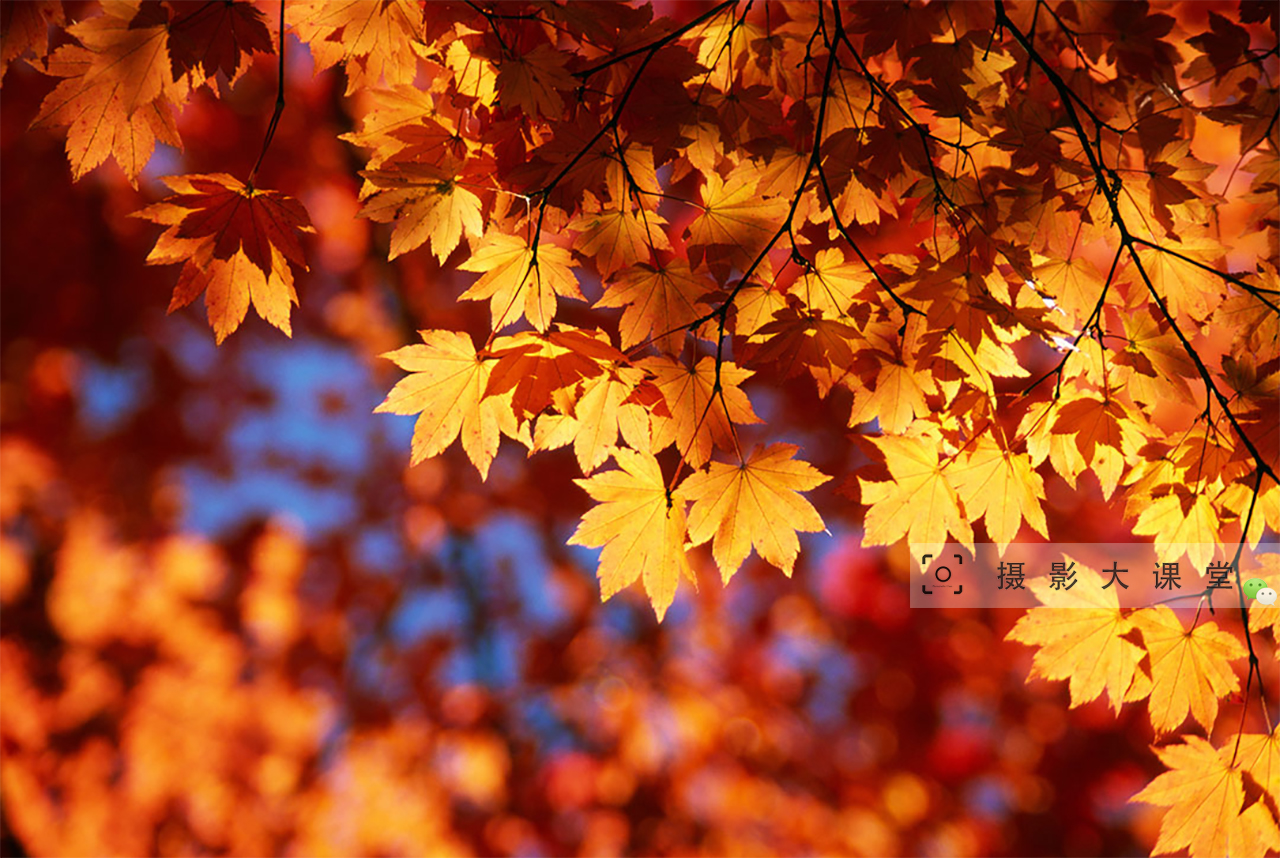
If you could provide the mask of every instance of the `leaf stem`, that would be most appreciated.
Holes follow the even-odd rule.
[[[252,191],[257,173],[272,141],[285,105],[284,89],[285,73],[284,39],[285,31],[285,0],[280,0],[279,11],[278,83],[277,88],[277,96],[272,116],[269,123],[260,153],[246,181],[247,188]]]

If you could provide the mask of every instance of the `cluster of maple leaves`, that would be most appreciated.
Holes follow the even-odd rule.
[[[603,596],[641,580],[660,619],[704,542],[726,582],[753,552],[790,575],[803,533],[823,530],[823,518],[802,494],[830,480],[769,431],[750,401],[753,385],[806,384],[843,409],[870,464],[843,486],[865,509],[865,546],[907,541],[924,554],[951,538],[972,545],[976,524],[1004,548],[1027,527],[1047,538],[1045,476],[1055,474],[1073,488],[1088,473],[1108,500],[1119,493],[1134,534],[1154,536],[1170,559],[1199,543],[1257,541],[1280,525],[1278,385],[1276,8],[1244,1],[1234,19],[1213,11],[1195,28],[1144,3],[715,4],[678,26],[644,5],[284,2],[280,23],[309,49],[318,70],[342,67],[349,94],[369,94],[359,128],[343,137],[364,153],[363,216],[389,225],[388,258],[422,249],[479,277],[457,298],[489,303],[492,334],[479,346],[466,333],[434,329],[388,356],[407,372],[378,410],[416,416],[412,461],[440,455],[457,440],[484,477],[504,436],[536,452],[571,446],[593,502],[570,542],[599,548]],[[281,51],[284,41],[252,3],[115,2],[65,28],[71,40],[48,52],[46,24],[65,24],[59,2],[9,5],[3,62],[24,54],[59,81],[32,124],[65,128],[74,179],[111,157],[135,182],[158,141],[181,147],[172,116],[196,87],[233,84],[253,52]],[[166,178],[175,195],[137,213],[165,227],[148,262],[183,263],[171,311],[202,295],[219,343],[254,311],[288,334],[308,214],[295,198],[216,172]],[[1188,631],[1167,607],[1126,615],[1113,605],[1030,616],[1014,635],[1038,646],[1037,671],[1070,681],[1073,706],[1107,692],[1114,706],[1146,697],[1159,733],[1179,728],[1188,713],[1211,732],[1219,697],[1239,687],[1229,662],[1246,654],[1236,638],[1207,622]],[[1172,807],[1156,848],[1242,854],[1280,847],[1275,769],[1257,769],[1276,747],[1273,733],[1226,755],[1195,737],[1162,753],[1173,771],[1142,794]],[[1218,166],[1197,156],[1198,124],[1210,121],[1235,139],[1229,176],[1209,190]],[[879,228],[921,227],[915,253],[870,254],[865,248]],[[1188,799],[1177,778],[1219,771],[1212,795]],[[1228,810],[1211,824],[1192,818],[1207,797]],[[1244,806],[1245,776],[1271,798]],[[1249,687],[1262,671],[1250,646]]]

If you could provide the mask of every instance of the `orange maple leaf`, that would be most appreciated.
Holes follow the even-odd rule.
[[[247,67],[247,55],[252,52],[271,53],[273,49],[271,34],[265,23],[263,13],[250,2],[235,1],[227,3],[174,3],[174,13],[169,25],[168,46],[174,77],[178,78],[189,71],[199,68],[205,78],[213,78],[220,70],[233,82]]]
[[[0,86],[11,63],[28,52],[32,52],[34,59],[42,59],[48,52],[48,35],[50,26],[63,26],[65,17],[61,0],[29,0],[29,2],[19,2],[0,4]]]
[[[1105,401],[1092,397],[1082,396],[1060,407],[1051,429],[1054,434],[1074,435],[1078,449],[1087,462],[1094,458],[1095,446],[1102,445],[1118,450],[1122,450],[1121,422],[1126,416],[1124,409],[1117,401],[1110,399]]]
[[[114,3],[104,6],[104,14],[78,22],[66,30],[81,43],[62,45],[48,59],[47,72],[63,79],[45,98],[32,126],[68,127],[66,148],[73,178],[77,180],[112,155],[133,185],[152,154],[156,139],[181,149],[168,96],[175,95],[168,48],[168,13],[158,4]]]
[[[570,398],[560,395],[581,379],[600,375],[606,363],[623,361],[625,357],[608,343],[607,336],[600,332],[590,332],[561,326],[560,330],[544,333],[522,332],[495,340],[489,352],[497,359],[487,390],[488,395],[514,391],[512,403],[517,417],[521,422],[542,412],[554,403],[563,412],[568,412]]]
[[[133,214],[167,226],[147,260],[148,264],[184,263],[168,312],[182,308],[204,291],[209,320],[219,344],[241,324],[250,302],[261,317],[291,336],[290,309],[297,301],[290,264],[307,269],[297,232],[314,232],[305,209],[297,200],[279,192],[253,188],[226,174],[190,174],[162,179],[176,194]]]
[[[358,88],[375,86],[383,80],[390,86],[412,84],[417,71],[418,55],[414,48],[423,25],[423,11],[420,4],[406,0],[296,0],[286,6],[286,20],[300,40],[308,45],[318,72],[343,62],[347,77],[346,95],[352,95]]]

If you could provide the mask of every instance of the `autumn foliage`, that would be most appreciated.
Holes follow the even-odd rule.
[[[313,0],[199,2],[44,0],[0,5],[4,206],[3,436],[0,440],[0,676],[4,844],[28,854],[1110,854],[1271,855],[1280,853],[1280,730],[1276,718],[1279,612],[1240,596],[1239,557],[1280,533],[1280,55],[1275,4],[1103,2],[524,3]],[[910,559],[957,544],[1145,540],[1184,565],[1183,600],[1130,608],[1087,567],[1072,591],[1028,579],[1041,606],[1022,613],[909,610]],[[1226,599],[1205,582],[1206,543],[1238,560]],[[1280,587],[1273,553],[1260,567]]]

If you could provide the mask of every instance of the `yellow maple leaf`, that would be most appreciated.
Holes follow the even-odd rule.
[[[1139,244],[1137,254],[1156,291],[1164,298],[1169,311],[1174,317],[1201,320],[1207,319],[1221,303],[1225,293],[1223,282],[1219,278],[1205,277],[1202,269],[1173,255]],[[1225,252],[1225,246],[1218,240],[1185,235],[1180,239],[1165,238],[1162,244],[1191,259],[1211,267],[1218,266]]]
[[[714,283],[704,276],[693,274],[686,260],[676,259],[660,267],[639,264],[629,268],[608,285],[595,307],[624,307],[619,325],[622,347],[628,349],[651,338],[655,347],[669,354],[678,354],[686,341],[687,331],[683,329],[703,314],[696,305],[697,301],[714,287]]]
[[[493,330],[500,330],[524,317],[539,331],[546,331],[554,318],[557,306],[556,295],[583,299],[572,267],[575,263],[566,249],[544,242],[539,244],[535,252],[522,238],[491,229],[466,261],[459,265],[460,270],[481,272],[483,276],[458,297],[465,300],[490,299]]]
[[[726,272],[730,264],[745,269],[773,235],[787,210],[787,203],[781,198],[762,199],[757,192],[758,170],[750,164],[744,164],[722,179],[718,173],[709,173],[703,192],[702,211],[690,224],[687,230],[691,258],[697,261],[705,255],[712,270]],[[718,256],[708,248],[720,249]]]
[[[1234,739],[1219,749],[1220,755],[1229,762],[1234,755],[1240,769],[1247,773],[1270,798],[1276,807],[1280,807],[1280,725],[1269,734],[1242,734],[1239,738],[1239,749],[1237,753]]]
[[[419,331],[424,343],[406,346],[383,355],[411,374],[397,383],[375,412],[406,415],[419,414],[412,441],[412,464],[440,454],[461,434],[463,448],[484,479],[498,448],[500,432],[515,435],[515,419],[510,406],[511,396],[484,396],[494,361],[479,357],[468,334],[445,330]]]
[[[917,438],[897,436],[884,436],[870,439],[884,454],[891,476],[889,481],[873,482],[859,477],[862,502],[869,507],[864,520],[863,546],[891,545],[905,536],[916,554],[940,554],[949,532],[972,550],[973,536],[971,528],[960,508],[958,497],[942,471],[936,448]]]
[[[1205,730],[1212,730],[1218,711],[1218,699],[1239,690],[1239,679],[1229,665],[1230,661],[1245,657],[1247,653],[1235,636],[1218,628],[1214,622],[1203,622],[1188,632],[1169,606],[1159,605],[1135,612],[1129,618],[1140,631],[1150,658],[1152,686],[1148,707],[1152,725],[1158,736],[1181,727],[1189,712]]]
[[[760,423],[745,392],[739,388],[753,373],[729,361],[722,362],[719,377],[722,392],[715,393],[716,360],[706,355],[694,367],[666,357],[646,358],[638,364],[653,374],[670,412],[670,416],[653,415],[653,449],[658,452],[673,443],[692,467],[699,468],[709,460],[713,447],[732,448],[734,441],[734,425]]]
[[[1081,255],[1073,258],[1048,259],[1034,268],[1038,289],[1053,298],[1056,305],[1078,325],[1087,319],[1096,305],[1104,285],[1104,276],[1091,261]]]
[[[1242,811],[1245,795],[1242,776],[1238,765],[1234,768],[1204,737],[1185,736],[1183,743],[1155,749],[1156,754],[1169,770],[1161,774],[1130,800],[1168,808],[1152,853],[1167,854],[1187,848],[1191,856],[1261,856],[1280,846],[1280,834],[1264,802],[1255,802]]]
[[[370,170],[361,173],[369,182],[361,215],[381,223],[395,223],[390,242],[389,259],[393,259],[430,241],[434,253],[441,265],[459,244],[464,234],[471,239],[480,239],[484,229],[480,198],[441,172],[436,166],[397,163],[394,169]]]
[[[749,337],[751,342],[761,341],[765,338],[756,334],[759,330],[774,319],[776,313],[787,308],[787,299],[781,290],[757,286],[747,286],[739,292],[733,307],[733,333]]]
[[[1078,567],[1073,585],[1054,589],[1047,578],[1029,580],[1028,585],[1044,607],[1033,608],[1018,621],[1005,639],[1036,647],[1030,679],[1037,677],[1053,680],[1069,680],[1071,709],[1090,702],[1106,691],[1112,709],[1118,713],[1135,676],[1135,671],[1144,654],[1143,648],[1124,638],[1133,628],[1132,623],[1122,615],[1115,590],[1102,590],[1103,578],[1093,569]]]
[[[850,428],[878,419],[881,431],[892,434],[899,434],[905,431],[914,419],[929,414],[931,410],[924,395],[938,392],[933,377],[925,373],[917,373],[914,369],[896,361],[890,360],[881,364],[873,390],[857,385],[849,420]],[[847,382],[853,381],[853,376],[846,376]]]
[[[825,526],[815,508],[798,493],[810,490],[831,479],[807,463],[793,458],[799,447],[788,444],[773,444],[766,448],[757,446],[747,460],[738,465],[712,462],[708,471],[692,474],[680,486],[681,493],[693,502],[689,517],[691,544],[698,545],[714,537],[713,554],[726,584],[754,548],[761,557],[790,576],[799,550],[797,531],[812,532],[823,530]]]
[[[473,53],[461,39],[449,43],[445,53],[445,65],[454,72],[455,84],[458,92],[484,105],[491,105],[496,95],[496,85],[497,71],[490,61]]]
[[[1193,495],[1181,486],[1169,494],[1150,500],[1144,506],[1132,531],[1137,535],[1155,535],[1155,551],[1162,562],[1171,562],[1186,554],[1197,569],[1204,569],[1212,559],[1217,544],[1220,525],[1218,514],[1208,496],[1203,493]]]
[[[1015,539],[1024,518],[1037,532],[1048,538],[1047,525],[1041,502],[1045,497],[1042,477],[1032,468],[1029,456],[1001,449],[990,434],[981,436],[962,458],[950,468],[950,479],[964,505],[965,511],[971,522],[984,517],[988,534],[1004,550]]]
[[[684,499],[669,496],[657,460],[652,455],[618,447],[613,456],[621,469],[602,472],[588,478],[575,480],[598,504],[584,515],[568,544],[602,548],[598,570],[603,601],[641,578],[660,622],[673,600],[679,578],[683,576],[696,587],[696,581],[685,552],[687,525]]]
[[[1036,402],[1032,402],[1019,425],[1017,436],[1025,439],[1030,460],[1033,467],[1039,465],[1048,457],[1054,471],[1074,489],[1076,480],[1089,464],[1084,458],[1073,438],[1063,434],[1055,434],[1050,430],[1059,407],[1057,400],[1048,399]]]
[[[649,417],[644,405],[626,400],[644,377],[644,371],[634,367],[617,367],[584,381],[582,394],[573,406],[573,415],[546,415],[539,420],[535,435],[535,450],[550,449],[571,443],[582,472],[587,476],[608,458],[618,441],[619,434],[632,448],[645,452],[649,450]]]
[[[568,224],[570,228],[580,231],[572,247],[584,256],[593,259],[602,278],[608,279],[619,270],[651,258],[651,250],[671,250],[670,242],[663,228],[667,221],[657,213],[642,210],[635,212],[601,208],[594,195],[587,191],[584,197],[584,212]]]
[[[855,299],[876,280],[872,271],[860,262],[854,263],[847,262],[842,252],[836,249],[823,249],[817,253],[812,265],[808,267],[792,287],[790,292],[800,295],[812,310],[821,310],[828,319],[847,318]]]

